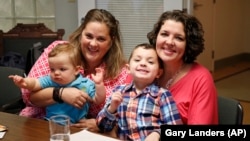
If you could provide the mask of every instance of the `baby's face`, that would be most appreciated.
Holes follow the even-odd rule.
[[[65,85],[75,80],[76,79],[76,75],[79,73],[76,68],[77,67],[74,67],[69,58],[67,54],[65,53],[61,53],[53,57],[51,57],[49,58],[49,62],[51,79],[55,82],[62,85]]]

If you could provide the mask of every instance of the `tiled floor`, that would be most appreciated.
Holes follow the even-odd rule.
[[[228,77],[232,75],[238,75],[236,74],[246,70],[250,69],[250,62],[243,62],[238,64],[237,64],[221,69],[214,72],[213,75],[215,82],[224,78]],[[245,101],[240,101],[240,102],[243,107],[244,116],[243,119],[243,124],[250,124],[250,103]],[[250,78],[245,78],[248,79]],[[233,86],[233,83],[232,84]],[[240,89],[239,90],[240,92]],[[249,93],[250,95],[250,92]]]

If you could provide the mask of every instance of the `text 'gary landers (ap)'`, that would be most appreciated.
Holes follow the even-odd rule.
[[[220,139],[241,140],[246,140],[250,139],[250,125],[162,125],[161,128],[161,140],[166,139],[176,139],[180,140],[195,139],[209,138]]]

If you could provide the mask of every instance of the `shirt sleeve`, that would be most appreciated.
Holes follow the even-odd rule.
[[[99,128],[102,132],[109,132],[114,128],[116,124],[118,119],[117,120],[116,114],[112,114],[107,111],[109,110],[107,110],[111,102],[111,96],[109,96],[107,101],[104,107],[98,114],[96,118],[97,124]],[[118,86],[114,88],[112,92],[119,91],[124,87],[122,86]]]
[[[97,124],[99,128],[102,132],[109,132],[115,127],[116,123],[116,117],[115,115],[108,112],[107,107],[106,107],[102,109],[99,113],[96,119],[97,119]]]
[[[216,89],[214,85],[213,79],[210,78],[209,74],[203,74],[205,75],[199,77],[199,79],[197,79],[197,83],[193,83],[194,90],[193,92],[194,96],[192,98],[192,103],[190,103],[190,107],[188,115],[188,120],[187,124],[216,124],[218,123],[217,104],[217,94]]]
[[[184,124],[198,124],[205,125],[218,124],[218,114],[217,97],[217,93],[211,73],[204,67],[198,64],[194,64],[187,74],[175,84],[170,88],[170,90],[173,95],[178,107],[178,109],[181,114],[182,120]]]
[[[161,118],[163,122],[163,124],[169,124],[171,125],[182,124],[182,122],[181,117],[176,104],[170,92],[168,91],[163,91],[163,92],[160,98],[160,104]]]

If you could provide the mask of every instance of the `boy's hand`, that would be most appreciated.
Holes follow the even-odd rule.
[[[123,99],[122,94],[120,92],[116,92],[112,94],[111,99],[111,103],[109,107],[108,106],[108,111],[111,113],[113,113],[117,110],[118,106],[122,103]]]

